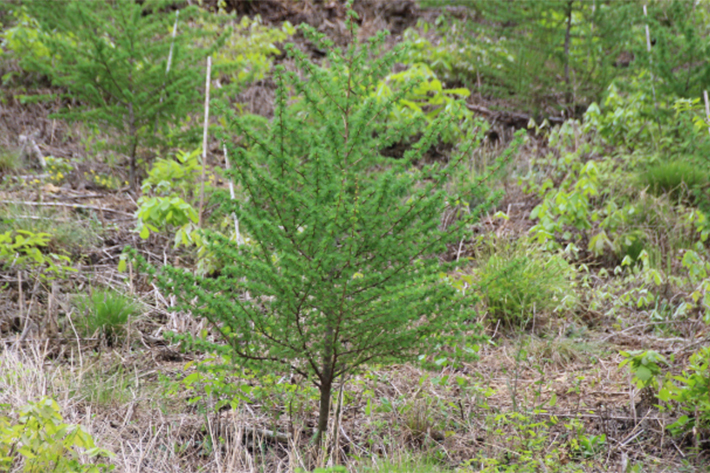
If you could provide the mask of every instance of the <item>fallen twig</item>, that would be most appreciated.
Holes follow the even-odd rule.
[[[95,206],[78,204],[74,204],[55,202],[45,202],[23,201],[0,200],[0,203],[7,204],[36,206],[59,207],[63,207],[83,209],[109,212],[134,218],[134,215],[126,212],[114,209]]]

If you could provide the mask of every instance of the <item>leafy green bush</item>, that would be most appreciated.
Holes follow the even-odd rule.
[[[198,213],[192,206],[181,198],[176,196],[168,197],[150,197],[142,196],[139,201],[140,206],[137,213],[138,223],[138,228],[141,238],[147,239],[151,232],[158,232],[164,228],[176,229],[175,242],[176,246],[181,243],[187,245],[195,225],[198,223]]]
[[[626,183],[635,179],[634,172],[648,158],[646,153],[623,154],[619,156],[608,153],[600,143],[599,138],[622,141],[629,139],[623,123],[626,118],[619,118],[615,125],[612,115],[601,119],[590,111],[582,125],[573,120],[550,130],[548,142],[555,152],[531,158],[532,171],[521,180],[527,187],[526,191],[537,193],[541,200],[529,216],[537,221],[530,231],[531,236],[549,250],[564,249],[577,255],[583,249],[592,254],[603,264],[619,264],[628,256],[632,263],[638,260],[643,250],[652,253],[654,265],[671,257],[676,258],[677,250],[690,247],[697,238],[694,231],[683,216],[689,211],[682,203],[672,202],[666,197],[658,198],[649,193],[640,193],[634,188],[629,189]],[[637,133],[647,125],[630,117],[630,132]],[[604,128],[609,133],[608,138],[602,138]],[[622,129],[618,137],[613,138],[616,129]]]
[[[67,256],[52,253],[46,254],[42,252],[49,242],[51,235],[44,233],[38,233],[22,230],[10,230],[0,234],[0,268],[17,268],[38,271],[42,277],[54,277],[63,274],[67,271],[76,271],[69,266],[70,260]]]
[[[676,422],[669,426],[671,432],[677,435],[693,430],[697,436],[700,430],[710,427],[710,347],[704,347],[690,357],[688,369],[678,376],[671,376],[659,391],[659,399],[667,402],[672,401],[678,404],[681,410],[687,413],[682,415]]]
[[[653,144],[657,144],[660,140],[652,119],[654,115],[654,103],[648,91],[643,89],[643,81],[639,79],[630,80],[630,84],[624,84],[632,90],[622,91],[617,83],[610,84],[606,89],[601,106],[596,103],[591,103],[584,115],[584,131],[589,132],[594,131],[606,142],[618,147],[635,146],[638,142],[649,147]]]
[[[44,234],[45,240],[43,246],[47,252],[59,254],[66,252],[70,253],[75,258],[86,252],[88,248],[98,243],[101,230],[100,223],[96,217],[83,218],[79,215],[75,215],[69,212],[59,212],[55,209],[50,207],[38,207],[19,205],[6,205],[0,211],[4,214],[4,218],[0,220],[0,232],[12,231],[17,232],[23,231],[38,234]]]
[[[452,24],[442,17],[437,22],[438,30],[446,35],[437,45],[425,37],[435,26],[421,21],[417,24],[417,28],[409,28],[404,33],[404,39],[413,45],[407,56],[406,61],[411,64],[426,64],[442,79],[450,83],[463,82],[472,86],[476,84],[476,76],[482,69],[495,67],[502,63],[513,61],[513,57],[509,52],[505,41],[496,42],[484,35],[479,35],[475,41],[456,41],[454,35],[449,35],[447,30]]]
[[[646,236],[641,230],[632,230],[622,234],[617,238],[616,245],[612,244],[615,248],[620,261],[624,261],[624,259],[628,257],[634,263],[638,262],[641,254],[646,248],[648,244]]]
[[[46,32],[35,18],[29,15],[26,8],[16,8],[13,13],[14,25],[0,34],[0,56],[12,56],[16,58],[25,71],[32,72],[40,71],[41,67],[33,66],[33,63],[47,65],[51,63],[51,53],[46,43],[51,34]],[[3,84],[9,81],[15,73],[10,71],[1,78]]]
[[[464,99],[470,95],[470,91],[466,88],[446,89],[434,72],[425,64],[417,63],[404,71],[390,74],[379,83],[374,91],[374,95],[382,100],[388,100],[397,92],[406,91],[405,95],[397,101],[396,105],[390,113],[390,119],[396,123],[404,121],[415,122],[423,122],[425,126],[415,126],[406,131],[411,135],[421,133],[433,124],[435,119],[442,113],[447,114],[454,118],[448,127],[442,131],[442,141],[451,143],[466,137],[465,133],[472,122],[473,113],[468,110],[460,99]]]
[[[649,387],[656,388],[658,384],[658,377],[661,373],[661,364],[668,365],[665,357],[652,350],[638,350],[629,352],[623,351],[619,353],[625,358],[618,366],[622,368],[627,365],[633,376],[633,378],[637,385],[638,389]]]
[[[96,447],[93,438],[81,425],[64,424],[56,401],[46,398],[27,404],[20,409],[19,422],[14,422],[5,416],[0,416],[0,471],[17,471],[21,467],[23,472],[34,473],[54,472],[59,473],[96,473],[113,470],[114,467],[99,463],[93,465],[81,463],[78,448],[83,449],[83,454],[90,458],[112,456],[110,452]]]
[[[116,344],[125,337],[128,323],[130,318],[136,316],[139,312],[139,306],[129,297],[110,290],[94,290],[89,296],[80,296],[75,303],[81,315],[74,320],[75,326],[83,336],[89,337],[99,334],[109,346]]]
[[[223,45],[214,55],[214,67],[218,72],[226,65],[228,70],[223,75],[226,79],[225,83],[231,91],[238,90],[247,83],[262,80],[272,68],[273,57],[282,54],[275,44],[285,41],[297,31],[288,21],[284,22],[279,29],[265,26],[259,16],[252,18],[244,15],[237,25],[233,16],[224,14],[212,14],[196,22],[199,28],[217,35],[222,31],[230,31]],[[236,69],[231,66],[235,61],[237,65]]]
[[[198,213],[194,206],[197,179],[202,168],[199,163],[200,149],[189,152],[179,151],[173,159],[158,158],[153,164],[148,176],[143,182],[142,188],[144,195],[138,199],[139,208],[136,214],[138,222],[137,230],[142,238],[147,239],[151,232],[170,231],[175,231],[175,246],[180,244],[187,245],[194,240],[194,231],[198,222]]]
[[[573,309],[576,304],[576,299],[571,287],[575,270],[560,256],[545,251],[540,245],[519,243],[497,248],[493,246],[491,254],[476,272],[477,276],[484,291],[483,299],[488,310],[489,317],[493,320],[498,320],[505,326],[512,328],[526,324],[532,317],[534,313],[548,315],[553,312]]]
[[[701,253],[691,250],[685,251],[681,262],[683,266],[688,272],[684,282],[689,283],[693,289],[690,296],[695,303],[699,305],[706,323],[710,323],[710,263],[706,254]],[[703,242],[707,240],[703,239]]]
[[[497,443],[494,457],[479,453],[474,458],[463,463],[474,471],[482,473],[522,473],[542,471],[553,473],[585,471],[581,466],[588,460],[584,457],[595,455],[606,440],[598,436],[592,438],[586,432],[583,423],[577,419],[563,421],[555,416],[541,418],[537,415],[540,411],[534,409],[531,413],[508,410],[499,414],[487,416],[485,424],[487,429],[496,435]],[[568,463],[570,457],[580,457],[581,464]],[[557,401],[553,396],[554,401],[549,401],[552,407]],[[553,428],[555,433],[563,431],[562,435],[553,435]]]

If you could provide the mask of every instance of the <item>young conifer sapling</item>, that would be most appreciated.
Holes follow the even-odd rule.
[[[239,115],[222,107],[225,125],[222,135],[233,165],[227,173],[249,198],[238,202],[225,192],[221,199],[224,215],[235,215],[246,243],[240,244],[221,235],[205,233],[209,252],[222,265],[218,273],[204,279],[185,269],[167,266],[156,274],[160,287],[178,296],[177,308],[210,320],[224,343],[195,340],[197,346],[224,354],[255,370],[287,369],[312,381],[320,391],[319,415],[314,440],[319,443],[327,429],[333,386],[339,378],[366,363],[406,362],[431,349],[435,337],[454,332],[470,321],[475,294],[455,289],[449,275],[457,263],[444,263],[440,257],[450,245],[458,244],[470,227],[472,213],[445,228],[440,223],[443,212],[456,204],[457,197],[446,192],[446,184],[458,170],[475,139],[447,163],[423,164],[423,157],[449,119],[443,113],[401,159],[383,157],[381,151],[407,136],[417,117],[396,123],[386,121],[392,109],[415,84],[387,97],[375,96],[376,84],[386,76],[405,51],[402,46],[382,54],[383,34],[343,51],[306,26],[303,31],[321,48],[330,51],[323,67],[315,64],[293,46],[287,48],[301,72],[300,76],[280,68],[275,73],[278,86],[273,120]],[[354,38],[354,14],[351,10],[348,23]]]

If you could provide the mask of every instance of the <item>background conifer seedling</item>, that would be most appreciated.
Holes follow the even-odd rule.
[[[169,126],[177,123],[194,110],[202,94],[200,87],[204,80],[203,59],[212,53],[224,42],[225,37],[211,43],[209,47],[196,47],[197,38],[205,35],[188,26],[188,21],[199,13],[197,7],[187,7],[181,11],[175,38],[171,35],[177,17],[167,9],[174,2],[163,0],[148,0],[140,3],[129,0],[106,2],[99,0],[69,0],[61,2],[48,2],[41,0],[30,0],[25,3],[28,12],[37,20],[42,31],[49,32],[41,36],[50,58],[29,56],[23,58],[23,67],[43,73],[57,86],[65,87],[79,104],[64,109],[57,117],[86,122],[119,131],[130,166],[130,184],[135,188],[137,181],[139,147],[156,143]],[[228,69],[226,62],[221,68]]]

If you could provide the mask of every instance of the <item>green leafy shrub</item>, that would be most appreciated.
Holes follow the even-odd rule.
[[[532,164],[538,170],[521,179],[528,192],[535,192],[543,201],[531,211],[530,218],[538,221],[529,231],[532,238],[549,250],[558,250],[565,243],[576,252],[576,244],[584,241],[591,230],[600,225],[602,230],[617,226],[619,219],[623,220],[624,214],[613,199],[609,198],[611,187],[607,185],[613,164],[607,161],[584,160],[582,155],[595,151],[595,146],[584,138],[581,124],[573,119],[550,131],[548,139],[549,145],[559,153],[549,153],[546,157],[532,158]],[[598,245],[594,238],[589,237],[589,248],[596,252]],[[603,210],[595,208],[595,202],[603,201],[607,204]]]
[[[35,234],[31,232],[20,230],[15,234],[11,231],[6,232],[0,236],[0,257],[5,264],[18,265],[22,266],[31,262],[38,265],[44,264],[46,260],[45,255],[42,254],[39,248],[45,246],[49,239],[50,235],[45,233]]]
[[[139,208],[136,214],[138,221],[138,228],[141,238],[147,239],[151,232],[170,231],[175,231],[175,245],[183,244],[187,245],[193,241],[193,236],[198,220],[198,213],[190,202],[194,202],[196,187],[196,181],[202,168],[199,162],[200,149],[189,152],[179,151],[174,159],[166,159],[160,158],[156,160],[142,186],[144,194],[138,201]]]
[[[619,353],[625,358],[619,365],[621,369],[627,364],[639,389],[649,387],[658,388],[658,378],[661,373],[661,364],[668,365],[665,357],[652,350],[638,350],[629,352],[623,351]]]
[[[521,243],[523,244],[508,244],[497,248],[493,246],[492,251],[476,273],[484,292],[483,299],[486,305],[489,317],[493,320],[499,320],[505,326],[512,328],[526,324],[532,318],[533,313],[549,315],[554,312],[574,309],[577,302],[571,287],[575,270],[559,255],[551,254],[538,245]]]
[[[687,270],[687,277],[686,281],[693,289],[689,297],[700,306],[705,322],[710,324],[710,262],[708,258],[701,253],[691,250],[685,251],[681,262],[683,267]]]
[[[99,334],[109,346],[119,343],[126,335],[127,326],[130,319],[139,314],[139,306],[129,297],[110,290],[94,290],[89,296],[80,296],[75,303],[81,315],[73,322],[83,336],[89,337]]]
[[[0,232],[0,268],[17,268],[38,271],[42,277],[55,277],[63,275],[67,271],[76,271],[69,266],[70,260],[67,256],[52,253],[46,254],[41,251],[48,245],[51,235],[44,233],[37,233],[23,230]]]
[[[654,179],[664,180],[664,171],[672,175],[668,187],[675,182],[678,186],[683,177],[688,176],[684,183],[692,189],[697,182],[698,186],[707,184],[710,167],[710,141],[704,108],[699,99],[676,99],[672,96],[662,100],[654,98],[653,88],[646,71],[625,81],[617,80],[608,87],[600,104],[592,103],[584,114],[584,131],[593,132],[606,143],[631,152],[638,150],[648,154],[637,156],[635,166],[641,166],[639,184],[643,186],[654,184]],[[690,167],[697,172],[699,179],[695,179],[682,167]],[[661,186],[651,192],[665,192]]]
[[[0,222],[0,232],[12,231],[17,232],[23,231],[35,234],[44,234],[43,251],[59,255],[68,252],[74,257],[79,257],[92,246],[98,243],[102,230],[97,217],[91,216],[87,218],[67,212],[59,212],[55,209],[50,207],[38,207],[19,205],[7,205],[2,210],[4,217]]]
[[[623,261],[628,257],[635,263],[639,261],[641,253],[646,249],[647,243],[644,232],[638,231],[631,231],[620,236],[618,248],[619,258]]]
[[[690,357],[688,368],[679,376],[673,376],[665,382],[657,397],[663,401],[677,403],[678,407],[687,414],[680,415],[679,419],[668,427],[676,436],[694,429],[697,436],[700,430],[710,428],[710,347],[704,347]]]
[[[501,441],[495,455],[488,457],[479,453],[475,458],[465,463],[480,473],[518,472],[522,473],[541,470],[551,472],[576,471],[574,467],[568,470],[565,465],[569,451],[575,452],[579,446],[578,439],[585,435],[583,425],[576,419],[572,419],[568,422],[563,422],[554,415],[543,419],[535,415],[537,411],[526,413],[515,411],[509,411],[490,416],[486,420],[486,427]],[[558,435],[553,436],[552,429],[561,423],[566,435],[558,436],[563,439],[570,438],[569,446],[557,441]]]
[[[27,404],[19,410],[19,423],[0,415],[0,471],[16,471],[21,467],[23,472],[34,473],[54,472],[59,473],[96,473],[113,470],[113,466],[100,463],[94,464],[83,464],[80,460],[80,448],[85,456],[92,458],[111,456],[110,452],[96,447],[93,438],[81,425],[65,424],[60,413],[59,407],[54,400],[44,398],[40,401]]]
[[[374,93],[376,97],[387,100],[398,91],[406,90],[406,94],[398,100],[395,108],[390,113],[390,119],[396,123],[404,121],[413,122],[420,121],[426,125],[422,127],[413,127],[407,131],[410,136],[424,131],[441,113],[445,113],[455,118],[447,128],[442,131],[442,141],[449,143],[464,138],[473,116],[460,99],[464,99],[470,95],[470,90],[463,88],[447,89],[427,65],[418,63],[401,72],[391,74],[386,77],[378,84]],[[412,83],[417,86],[411,87]]]
[[[0,33],[0,57],[6,57],[10,56],[18,60],[24,70],[30,72],[38,72],[42,68],[32,64],[50,65],[52,55],[46,44],[51,35],[43,29],[37,19],[29,15],[27,9],[19,7],[13,11],[14,25]],[[18,73],[10,71],[2,77],[3,85],[8,82]]]
[[[417,28],[409,28],[404,33],[404,39],[413,45],[406,58],[407,63],[414,64],[427,64],[442,79],[450,83],[464,82],[471,86],[476,85],[477,72],[485,68],[493,68],[502,63],[515,61],[508,49],[508,44],[504,41],[497,42],[484,35],[479,35],[475,41],[454,41],[454,35],[449,35],[447,29],[453,25],[442,16],[437,22],[436,26],[421,21],[417,24]],[[437,31],[444,32],[445,36],[437,45],[424,36],[437,26]]]
[[[199,216],[197,209],[197,180],[203,168],[199,163],[200,149],[190,152],[178,151],[175,157],[169,159],[159,158],[154,162],[148,176],[143,182],[142,189],[144,193],[138,200],[137,223],[137,230],[143,239],[149,238],[151,233],[162,233],[173,234],[174,246],[197,248],[197,269],[200,274],[206,274],[218,270],[224,263],[206,247],[206,235],[198,228]],[[220,222],[220,229],[234,228],[234,220],[230,217],[223,217]],[[205,174],[207,182],[213,183],[217,176],[208,170]],[[210,185],[205,192],[212,194]],[[203,227],[207,223],[203,221]]]
[[[592,254],[603,264],[619,264],[628,256],[632,262],[638,261],[642,251],[662,249],[662,257],[677,255],[677,250],[688,246],[695,239],[694,232],[681,216],[687,212],[683,205],[645,193],[640,194],[622,183],[634,180],[634,171],[646,157],[634,154],[618,156],[610,155],[599,145],[600,132],[596,127],[588,128],[590,121],[581,124],[575,121],[569,121],[549,132],[549,144],[555,151],[544,156],[531,158],[533,170],[521,180],[527,187],[527,192],[535,192],[543,201],[532,210],[530,217],[537,220],[529,232],[532,238],[550,250],[562,249],[575,255],[584,250]],[[654,253],[654,264],[663,259]],[[633,126],[645,127],[640,123]]]
[[[177,228],[175,240],[176,245],[180,243],[187,243],[192,230],[192,224],[198,223],[198,215],[195,209],[181,198],[173,196],[174,197],[142,197],[140,203],[140,207],[137,213],[137,217],[139,221],[139,230],[141,238],[147,239],[151,231],[155,232],[159,232],[161,228],[172,227]]]
[[[220,75],[226,78],[225,84],[229,89],[237,91],[247,83],[264,79],[271,70],[274,56],[280,55],[281,51],[275,45],[286,40],[295,33],[295,28],[287,21],[282,24],[280,28],[265,26],[259,16],[252,18],[246,15],[242,17],[238,24],[234,21],[234,16],[222,14],[218,15],[212,14],[197,23],[202,30],[208,31],[216,35],[225,30],[230,32],[227,36],[221,48],[217,50],[214,56],[214,66],[218,72],[223,65],[227,65],[227,71]],[[236,67],[231,66],[236,62]]]
[[[556,235],[561,235],[563,241],[571,241],[578,240],[582,231],[592,229],[592,210],[591,199],[599,194],[599,171],[597,165],[590,161],[580,168],[572,169],[569,180],[561,185],[556,189],[550,189],[545,195],[543,202],[534,208],[530,215],[530,219],[538,219],[539,223],[531,228],[530,232],[539,244],[546,244],[549,249],[557,247],[555,239]],[[578,169],[578,175],[571,174]],[[576,230],[576,234],[571,233]]]
[[[658,134],[653,126],[654,104],[652,97],[642,86],[643,82],[637,79],[631,81],[630,89],[625,92],[614,82],[607,87],[600,107],[597,103],[590,104],[584,115],[584,123],[583,127],[586,132],[594,131],[606,142],[615,146],[629,146],[638,143],[651,145],[660,141]]]

